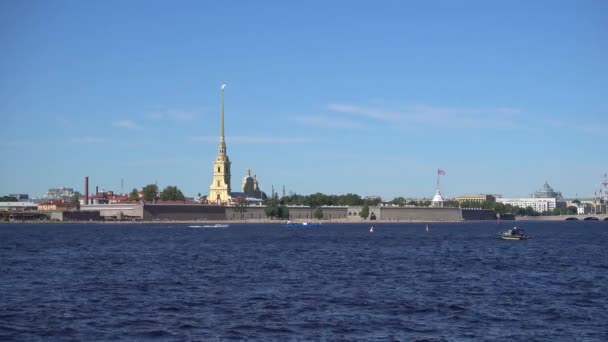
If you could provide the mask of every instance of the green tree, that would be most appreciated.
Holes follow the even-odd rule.
[[[143,200],[146,201],[150,202],[155,200],[158,196],[158,186],[155,184],[149,184],[144,187],[142,191],[143,191]]]
[[[566,215],[574,215],[578,214],[578,208],[575,206],[568,206],[566,209]]]
[[[244,214],[247,210],[248,204],[246,199],[239,197],[237,197],[235,201],[234,209],[235,211],[236,212],[240,214],[240,219],[242,219],[244,218]]]
[[[18,199],[16,197],[12,196],[1,196],[0,198],[0,202],[18,202]]]
[[[136,188],[133,188],[128,197],[128,200],[131,201],[139,201],[140,197],[138,192]]]
[[[279,209],[280,217],[283,219],[289,219],[289,211],[288,207],[284,204],[279,207]]]
[[[80,210],[80,193],[76,193],[71,197],[70,201],[70,204],[71,206],[76,208],[76,210]]]
[[[184,201],[185,197],[181,191],[175,186],[168,186],[161,192],[160,197],[160,199],[164,201]]]
[[[276,195],[268,200],[267,199],[267,204],[264,210],[266,216],[272,219],[276,217],[279,217],[279,201],[277,195],[275,194]]]
[[[316,207],[313,212],[313,217],[317,219],[322,219],[323,217],[323,212],[321,208],[322,207]]]
[[[367,203],[365,203],[362,208],[362,209],[360,213],[360,217],[364,219],[367,219],[369,215],[369,207]]]
[[[405,205],[407,201],[406,200],[404,197],[395,197],[390,203],[401,207]]]

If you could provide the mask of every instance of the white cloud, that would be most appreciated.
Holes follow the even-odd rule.
[[[233,144],[278,144],[301,143],[312,143],[321,141],[317,138],[303,137],[286,137],[264,136],[230,136],[226,138],[226,143]],[[190,138],[190,141],[197,142],[219,143],[219,136],[195,136]]]
[[[383,122],[397,123],[402,125],[413,126],[423,125],[436,126],[443,126],[465,128],[513,128],[517,126],[515,118],[521,113],[518,109],[503,107],[474,109],[468,108],[442,107],[426,105],[421,105],[409,106],[404,109],[396,111],[392,110],[388,110],[380,106],[360,106],[349,104],[340,104],[332,103],[327,106],[332,112],[348,115],[352,115]]]
[[[160,111],[151,112],[145,115],[146,118],[152,120],[161,120],[182,121],[189,121],[194,120],[198,115],[194,112],[187,111],[169,110],[158,110]]]
[[[365,127],[362,123],[344,118],[342,119],[336,118],[332,118],[325,116],[298,116],[291,119],[298,124],[320,128],[326,128],[349,129],[361,129]]]
[[[347,104],[337,104],[333,103],[328,105],[328,109],[334,112],[350,114],[386,121],[400,120],[402,116],[401,114],[389,111],[379,107],[365,107]]]
[[[112,123],[112,124],[114,127],[123,128],[131,130],[136,130],[141,129],[141,127],[131,120],[120,120]]]

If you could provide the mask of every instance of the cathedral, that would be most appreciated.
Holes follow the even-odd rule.
[[[259,185],[257,180],[257,176],[255,174],[251,178],[251,171],[247,168],[247,175],[243,178],[242,185],[242,193],[239,194],[235,193],[234,195],[248,199],[249,201],[254,200],[258,200],[262,201],[266,199],[267,195],[259,189]]]
[[[242,192],[231,192],[231,188],[230,184],[231,178],[230,167],[231,163],[227,155],[224,131],[224,94],[225,84],[221,85],[221,111],[220,140],[217,155],[213,163],[213,179],[210,187],[210,191],[207,200],[209,203],[222,204],[227,204],[234,203],[235,198],[243,198],[249,201],[262,201],[266,199],[266,194],[260,190],[256,175],[252,177],[249,168],[247,171],[247,176],[243,177]]]

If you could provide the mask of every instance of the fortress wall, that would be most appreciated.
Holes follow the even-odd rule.
[[[304,219],[309,220],[313,218],[313,211],[314,210],[309,207],[288,207],[289,211],[289,218],[292,220]]]
[[[214,205],[190,204],[149,204],[147,203],[143,205],[143,220],[174,220],[178,221],[183,220],[226,220],[226,207]]]
[[[250,206],[245,208],[245,211],[242,213],[236,211],[234,207],[226,207],[226,219],[230,220],[253,219],[266,219],[265,206]]]
[[[51,220],[62,221],[103,221],[103,217],[101,216],[99,211],[55,211],[51,213]]]
[[[381,207],[380,209],[381,215],[377,218],[384,220],[415,221],[427,221],[431,222],[436,221],[441,221],[458,222],[463,220],[460,208],[439,208],[417,207]]]
[[[267,219],[265,212],[265,206],[251,206],[246,208],[243,213],[237,212],[234,207],[226,207],[226,218],[230,220],[251,219]],[[288,206],[290,220],[312,220],[314,210],[309,207],[303,206]],[[323,219],[331,220],[332,219],[343,219],[347,217],[348,207],[322,207]]]
[[[81,206],[80,211],[98,211],[101,217],[108,219],[112,219],[120,217],[127,219],[134,219],[132,218],[141,219],[144,217],[143,209],[144,205],[137,203],[124,203],[122,204],[102,204]]]
[[[475,220],[496,220],[496,214],[493,210],[487,209],[461,209],[462,211],[462,215],[463,219],[468,221]]]
[[[323,213],[323,219],[331,220],[332,219],[343,219],[347,218],[348,208],[348,207],[344,206],[346,207],[323,207],[321,208]]]

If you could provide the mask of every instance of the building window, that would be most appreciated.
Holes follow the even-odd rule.
[[[218,188],[220,186],[220,182],[218,179],[217,184]]]
[[[220,171],[221,173],[220,168],[219,166],[217,172],[219,173]]]

